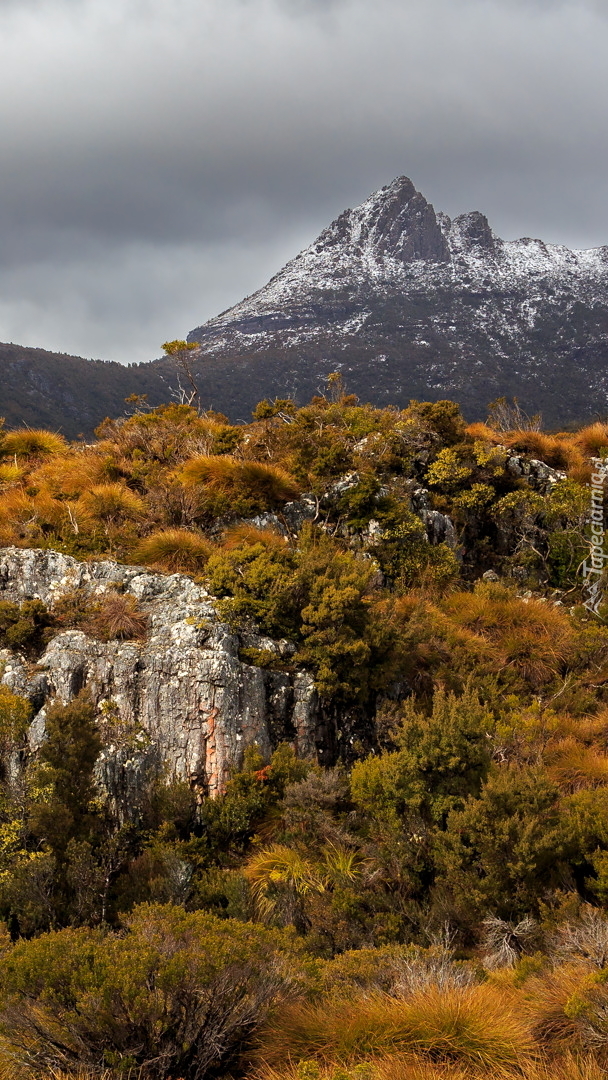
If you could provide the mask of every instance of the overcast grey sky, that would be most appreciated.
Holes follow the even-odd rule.
[[[260,286],[334,217],[398,175],[407,174],[434,205],[452,215],[471,209],[486,211],[495,230],[506,238],[529,235],[582,248],[608,243],[607,173],[608,0],[54,0],[0,0],[0,111],[2,131],[0,185],[0,340],[125,361],[152,359],[164,339],[180,336]]]

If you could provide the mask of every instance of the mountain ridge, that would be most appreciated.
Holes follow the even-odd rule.
[[[469,421],[484,418],[488,402],[499,396],[517,397],[528,412],[541,412],[550,427],[572,426],[608,412],[608,245],[579,251],[529,237],[506,242],[494,233],[485,215],[475,210],[452,218],[434,208],[405,176],[374,192],[356,208],[345,210],[260,289],[189,333],[188,340],[201,348],[190,356],[204,405],[227,414],[231,420],[246,420],[260,398],[292,397],[301,403],[320,391],[329,372],[340,370],[348,390],[375,404],[405,406],[410,399],[456,399]],[[68,436],[90,431],[106,415],[118,415],[129,394],[146,394],[152,407],[177,394],[176,371],[167,357],[128,367],[0,344],[3,390],[0,409],[10,423],[60,427]]]
[[[486,217],[477,210],[451,218],[435,210],[407,177],[401,177],[340,216],[257,292],[190,333],[189,340],[200,343],[208,357],[236,360],[243,378],[249,375],[244,362],[263,358],[277,390],[276,358],[281,357],[288,372],[295,375],[299,394],[311,392],[329,361],[343,369],[350,390],[380,403],[406,404],[408,397],[457,397],[472,420],[482,415],[489,400],[501,394],[517,395],[535,410],[543,407],[552,423],[572,422],[594,410],[604,412],[608,398],[605,362],[608,342],[608,246],[579,251],[529,238],[505,242],[493,232]],[[568,409],[550,384],[555,374],[558,382],[567,379],[575,393]],[[581,370],[573,388],[569,367],[576,361]],[[304,378],[292,368],[298,358],[306,374]]]

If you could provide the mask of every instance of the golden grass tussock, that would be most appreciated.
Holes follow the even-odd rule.
[[[543,432],[526,430],[503,433],[502,442],[512,450],[528,454],[554,468],[566,471],[570,479],[587,482],[589,469],[585,448],[579,443],[576,437],[568,433],[552,435]]]
[[[320,1066],[311,1061],[278,1069],[266,1067],[248,1075],[246,1080],[517,1080],[594,1080],[605,1080],[606,1072],[594,1057],[565,1054],[558,1059],[542,1060],[505,1070],[493,1068],[488,1070],[431,1062],[409,1056],[391,1055],[363,1062],[349,1070],[331,1065]]]
[[[508,994],[488,984],[459,988],[427,987],[402,1000],[375,992],[357,1000],[328,999],[318,1004],[285,1006],[273,1019],[262,1038],[259,1049],[260,1060],[274,1068],[296,1061],[310,1058],[347,1065],[365,1059],[383,1057],[389,1054],[412,1055],[440,1062],[500,1072],[532,1060],[535,1049],[529,1023]]]
[[[213,543],[200,533],[178,528],[171,528],[152,533],[141,542],[133,554],[133,561],[146,565],[155,566],[171,572],[185,571],[196,572],[202,569],[215,549]]]
[[[67,522],[69,513],[68,507],[43,491],[32,497],[19,488],[14,488],[2,494],[0,498],[0,519],[2,523],[2,532],[7,544],[23,540],[36,542],[46,535],[60,529]]]
[[[476,441],[488,442],[494,445],[501,445],[504,441],[503,434],[496,431],[483,422],[476,422],[468,425],[465,430],[468,436]]]
[[[25,470],[20,466],[10,463],[0,464],[0,489],[6,489],[20,482],[25,474]]]
[[[525,430],[517,430],[502,434],[502,443],[513,450],[531,455],[533,458],[541,460],[552,467],[559,469],[567,469],[570,461],[570,445],[568,441],[539,431]]]
[[[68,447],[66,440],[59,434],[42,429],[32,429],[26,428],[6,433],[0,443],[0,456],[5,457],[15,456],[20,457],[43,457],[48,455],[64,453]]]
[[[561,718],[558,733],[564,736],[572,736],[584,743],[608,751],[608,708],[604,707],[593,715],[580,718],[565,715]]]
[[[241,461],[225,455],[203,455],[186,461],[176,475],[187,486],[204,485],[216,490],[225,492],[265,498],[270,502],[286,502],[296,498],[300,491],[294,479],[282,467],[249,460]]]
[[[227,550],[232,550],[243,547],[253,546],[260,544],[267,548],[277,550],[285,550],[286,539],[279,533],[272,529],[267,528],[263,529],[246,524],[240,524],[228,529],[224,534],[221,545]]]
[[[590,485],[593,469],[591,465],[583,460],[581,463],[571,466],[568,471],[568,478],[571,480],[583,485]]]
[[[561,790],[567,793],[574,792],[581,789],[602,786],[608,784],[608,755],[600,753],[595,749],[581,744],[573,737],[555,741],[547,747],[544,758],[548,774]]]
[[[516,1068],[481,1070],[440,1065],[423,1061],[412,1062],[397,1056],[387,1058],[373,1063],[371,1080],[514,1080],[518,1078],[522,1080],[605,1080],[606,1072],[594,1058],[566,1055],[560,1060],[541,1061],[530,1063],[524,1063]]]
[[[144,502],[136,493],[119,483],[109,483],[94,486],[84,493],[79,501],[79,508],[89,520],[111,524],[127,520],[135,520],[144,513]]]
[[[573,630],[565,613],[539,600],[518,598],[503,586],[483,583],[472,592],[451,593],[442,604],[443,609],[453,623],[491,642],[500,649],[505,667],[513,666],[533,684],[540,685],[555,675],[568,657],[573,645]]]
[[[546,974],[528,979],[520,999],[522,1012],[526,1014],[535,1038],[547,1048],[556,1051],[561,1047],[565,1050],[570,1050],[597,1047],[608,1042],[608,1027],[604,1032],[604,1037],[595,1029],[594,1012],[604,1015],[608,1013],[608,988],[596,984],[594,995],[593,977],[587,964],[574,963],[561,966]],[[594,1003],[593,997],[601,997],[603,1001]]]
[[[306,1061],[294,1066],[289,1066],[278,1069],[267,1067],[257,1070],[253,1075],[249,1075],[245,1080],[472,1080],[473,1076],[470,1070],[443,1064],[437,1064],[422,1060],[395,1055],[359,1063],[349,1070],[331,1065],[319,1066],[316,1062]],[[474,1080],[480,1080],[480,1074],[475,1070]],[[499,1074],[493,1073],[494,1080],[500,1080]]]
[[[572,437],[575,445],[581,449],[588,457],[599,456],[601,451],[608,448],[608,424],[600,422],[596,422],[581,429]]]
[[[106,460],[96,452],[77,450],[49,459],[37,467],[30,475],[30,483],[44,488],[54,495],[60,495],[76,498],[95,485],[103,483],[105,479]]]

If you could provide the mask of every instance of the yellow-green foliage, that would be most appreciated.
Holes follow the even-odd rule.
[[[427,717],[410,702],[404,705],[401,723],[393,728],[392,739],[401,749],[375,757],[370,757],[354,766],[351,776],[352,799],[363,809],[370,820],[384,816],[395,825],[399,818],[413,811],[422,817],[443,821],[452,809],[461,808],[468,795],[478,795],[490,764],[488,738],[493,726],[492,716],[473,692],[468,691],[460,697],[438,691],[434,698],[432,715]]]
[[[3,758],[11,751],[23,743],[32,714],[32,706],[28,700],[10,691],[7,687],[0,685],[0,754]]]
[[[23,468],[15,464],[2,464],[0,467],[0,488],[4,489],[12,486],[20,481],[24,475],[25,471]]]
[[[471,469],[466,465],[460,463],[458,455],[455,449],[451,447],[446,447],[439,452],[435,461],[428,470],[427,479],[430,485],[449,489],[460,487],[468,481],[471,476]]]

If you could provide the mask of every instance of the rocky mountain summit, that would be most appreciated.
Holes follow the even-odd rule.
[[[191,358],[204,405],[246,422],[260,399],[293,397],[301,405],[324,387],[327,374],[341,370],[348,390],[376,405],[406,406],[409,400],[457,400],[469,420],[484,419],[488,403],[500,396],[517,397],[528,413],[542,412],[545,423],[556,428],[584,423],[608,412],[608,246],[578,252],[530,237],[508,242],[497,237],[483,214],[476,211],[451,218],[435,210],[407,177],[399,177],[355,208],[346,210],[260,290],[189,334],[189,340],[202,346]],[[53,426],[72,439],[81,432],[88,436],[104,416],[122,412],[126,395],[146,394],[151,406],[179,397],[179,381],[174,362],[166,357],[129,367],[0,344],[0,412],[10,425]]]
[[[459,401],[470,419],[481,418],[489,401],[500,395],[517,395],[528,410],[541,411],[548,422],[561,425],[605,411],[608,398],[608,246],[580,252],[528,238],[505,242],[495,235],[483,213],[471,212],[452,219],[437,212],[407,177],[400,177],[339,217],[262,289],[189,335],[203,347],[198,367],[205,395],[211,395],[214,404],[232,413],[249,409],[255,398],[292,395],[302,401],[315,392],[330,369],[342,370],[348,388],[373,403],[405,405],[411,397],[434,400],[449,397]]]

